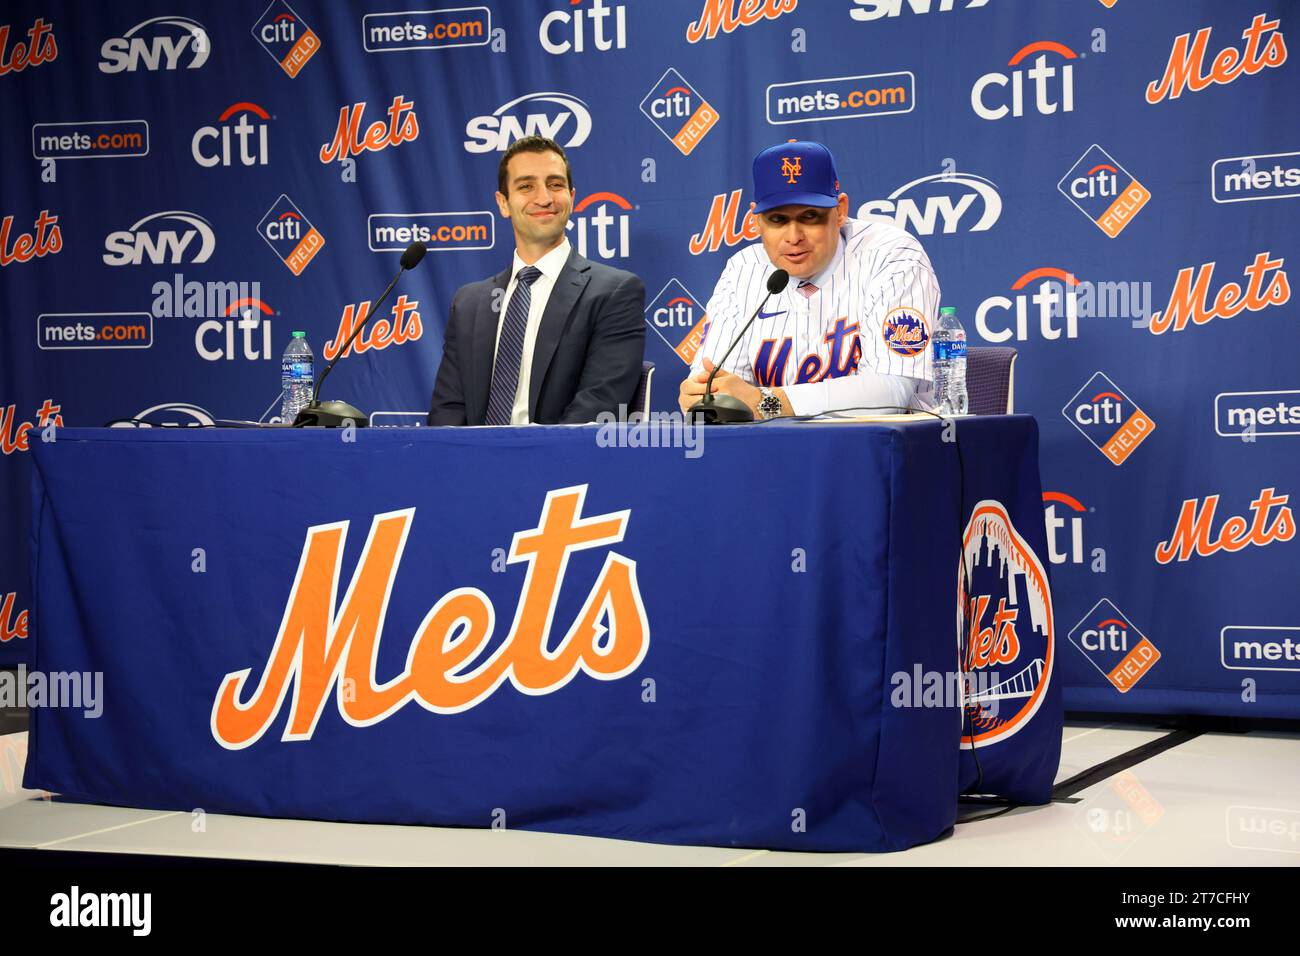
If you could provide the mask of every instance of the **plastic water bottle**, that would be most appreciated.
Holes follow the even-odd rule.
[[[963,415],[967,413],[968,399],[966,388],[966,335],[953,307],[942,307],[933,338],[933,366],[936,404],[941,415]]]
[[[305,338],[305,332],[294,331],[290,342],[282,356],[282,385],[283,393],[281,409],[281,421],[292,424],[300,410],[310,404],[314,385],[314,365],[313,354]]]

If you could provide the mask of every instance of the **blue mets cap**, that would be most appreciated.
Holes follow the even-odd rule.
[[[809,141],[791,141],[767,148],[756,156],[753,163],[755,213],[761,213],[773,208],[785,205],[804,205],[820,207],[834,207],[838,204],[839,181],[832,155],[824,145]]]

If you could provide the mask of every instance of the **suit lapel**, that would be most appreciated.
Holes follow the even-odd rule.
[[[535,341],[529,383],[529,418],[533,420],[537,407],[540,390],[574,306],[589,280],[590,261],[572,251],[557,279],[542,316]]]
[[[493,368],[496,337],[499,324],[500,310],[505,308],[504,294],[512,271],[508,268],[493,278],[485,301],[479,303],[476,310],[474,325],[471,373],[466,377],[467,421],[471,424],[481,424],[485,420]],[[468,402],[471,397],[475,404],[471,407]],[[498,309],[492,308],[495,300]]]

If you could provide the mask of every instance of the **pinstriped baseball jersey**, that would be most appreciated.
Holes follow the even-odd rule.
[[[854,390],[848,381],[833,387],[832,380],[854,376],[898,376],[913,379],[917,398],[928,405],[932,375],[930,337],[940,298],[940,288],[924,249],[912,235],[889,223],[848,218],[841,230],[837,251],[824,271],[809,279],[819,290],[809,298],[797,289],[800,280],[793,279],[782,293],[772,297],[723,367],[753,384],[784,388],[796,414],[816,414],[842,406]],[[704,356],[716,362],[764,297],[773,267],[760,241],[731,256],[707,305],[708,329],[691,371],[701,370]],[[880,394],[869,390],[864,380],[861,395]]]

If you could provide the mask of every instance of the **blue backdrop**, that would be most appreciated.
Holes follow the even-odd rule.
[[[637,271],[647,284],[648,357],[660,367],[654,406],[669,409],[724,258],[756,235],[744,220],[751,156],[783,138],[819,138],[834,150],[853,214],[887,216],[919,235],[973,343],[1017,346],[1016,407],[1040,419],[1046,518],[1068,708],[1296,717],[1300,708],[1300,612],[1294,582],[1300,386],[1292,369],[1299,340],[1289,281],[1300,190],[1295,67],[1286,44],[1300,17],[1297,2],[917,0],[518,0],[411,13],[399,2],[8,2],[0,19],[1,164],[0,347],[0,663],[26,659],[29,447],[47,421],[94,426],[119,417],[201,423],[215,417],[270,419],[279,408],[279,356],[294,329],[304,329],[319,360],[396,270],[399,250],[419,237],[433,250],[329,387],[391,426],[422,419],[440,356],[446,306],[458,285],[498,271],[510,259],[511,233],[492,202],[499,151],[524,131],[550,133],[571,149],[577,195],[571,239],[587,256]]]

